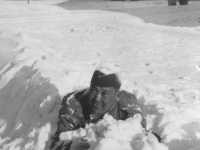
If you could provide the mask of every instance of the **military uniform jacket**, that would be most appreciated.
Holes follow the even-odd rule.
[[[60,133],[63,132],[77,129],[81,127],[83,128],[88,123],[94,123],[103,118],[103,116],[93,119],[90,113],[90,107],[87,101],[87,94],[89,90],[89,88],[82,90],[73,92],[64,96],[62,103],[62,107],[59,113],[59,121],[57,130],[56,134],[58,137]],[[124,120],[137,114],[142,112],[138,106],[138,102],[135,96],[134,95],[123,90],[121,90],[119,94],[119,99],[116,103],[112,111],[106,112],[110,115],[115,119],[118,120]]]

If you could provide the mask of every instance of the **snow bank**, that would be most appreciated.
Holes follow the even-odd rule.
[[[29,149],[41,150],[49,146],[48,142],[52,134],[54,133],[57,126],[58,117],[58,113],[61,107],[61,96],[71,91],[75,88],[77,89],[86,84],[88,87],[90,70],[85,69],[75,66],[66,60],[57,58],[56,54],[45,52],[33,47],[29,47],[23,44],[19,34],[10,33],[6,31],[2,31],[0,37],[1,52],[0,89],[0,131],[1,138],[0,143],[1,149]]]

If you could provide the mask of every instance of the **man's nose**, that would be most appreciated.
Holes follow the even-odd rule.
[[[101,94],[102,93],[98,92],[95,99],[97,100],[95,101],[101,101]]]

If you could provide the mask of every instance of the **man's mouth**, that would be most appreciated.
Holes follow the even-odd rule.
[[[102,106],[102,104],[98,102],[94,102],[92,103],[93,107],[97,108],[101,108]]]

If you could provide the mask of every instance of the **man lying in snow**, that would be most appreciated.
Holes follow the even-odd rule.
[[[75,130],[79,128],[84,126],[89,123],[95,123],[103,118],[104,114],[108,113],[110,115],[117,120],[125,120],[130,117],[132,117],[136,114],[141,113],[136,97],[134,95],[123,90],[119,90],[121,86],[121,81],[119,77],[120,68],[116,66],[109,64],[105,64],[107,65],[102,65],[98,67],[95,71],[91,80],[90,88],[85,89],[81,91],[76,91],[67,95],[63,98],[62,105],[59,115],[59,121],[57,131],[53,139],[51,147],[52,150],[85,150],[90,148],[89,144],[85,141],[79,141],[75,143],[71,143],[63,141],[59,141],[59,134],[66,131]],[[143,127],[145,128],[145,118],[142,122]]]

